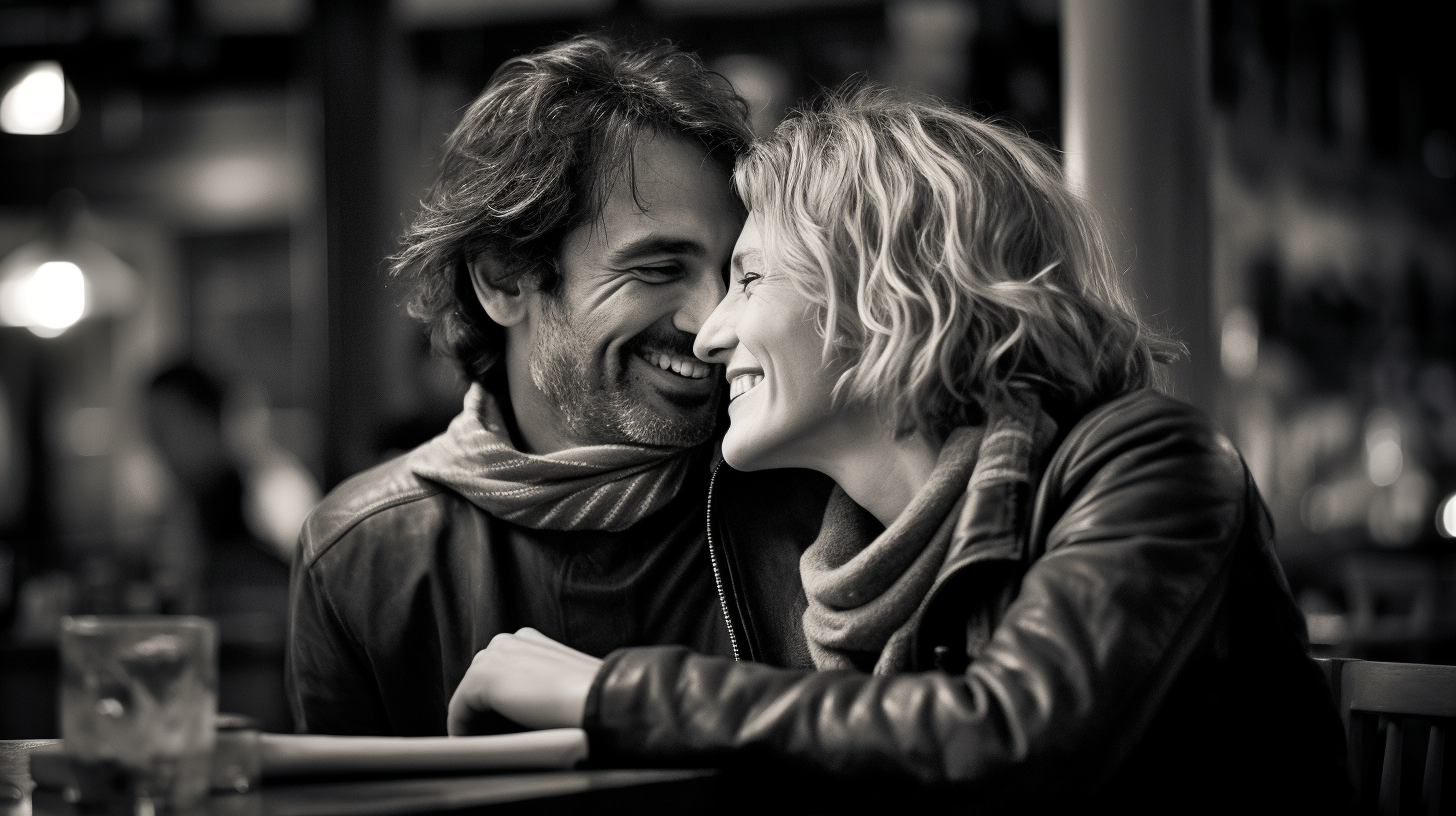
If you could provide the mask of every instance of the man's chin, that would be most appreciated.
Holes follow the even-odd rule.
[[[631,406],[620,412],[622,429],[627,437],[637,444],[686,448],[706,442],[711,438],[716,420],[716,393],[694,399],[690,404],[684,405],[685,397],[679,394],[665,394],[652,389],[643,389],[652,393],[631,393]]]

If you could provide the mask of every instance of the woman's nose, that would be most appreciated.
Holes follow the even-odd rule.
[[[719,302],[716,307],[704,322],[694,341],[694,355],[705,362],[726,365],[729,357],[738,342],[735,328],[739,299],[730,294]]]

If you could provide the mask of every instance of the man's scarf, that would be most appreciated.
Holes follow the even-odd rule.
[[[809,604],[802,621],[813,662],[819,669],[850,669],[873,663],[874,674],[889,674],[910,668],[913,639],[937,579],[971,541],[1019,543],[1025,535],[1023,514],[1005,511],[1020,505],[1010,499],[1019,485],[1035,486],[1033,469],[1055,434],[1055,422],[1042,410],[1035,394],[1025,393],[1013,410],[995,414],[982,426],[958,428],[949,435],[929,479],[898,518],[875,537],[878,522],[837,487],[830,498],[818,538],[801,556],[800,569]]]
[[[526,527],[543,530],[587,530],[617,532],[629,528],[661,508],[677,495],[696,449],[679,449],[626,444],[613,444],[578,447],[544,455],[521,453],[512,444],[501,411],[494,398],[480,385],[474,383],[465,397],[464,408],[444,433],[411,452],[407,464],[413,473],[451,488],[493,516]]]

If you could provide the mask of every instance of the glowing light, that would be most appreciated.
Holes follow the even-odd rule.
[[[56,336],[81,319],[87,309],[86,282],[81,270],[76,264],[66,261],[53,261],[42,264],[29,274],[13,276],[0,284],[0,320],[10,325],[28,327],[33,332],[44,337]]]
[[[193,199],[200,205],[212,211],[225,214],[247,212],[268,207],[284,194],[289,181],[286,177],[286,171],[271,157],[242,154],[224,156],[209,161],[198,168],[192,181]]]
[[[1258,322],[1248,308],[1236,307],[1228,312],[1222,323],[1220,351],[1221,364],[1227,376],[1234,380],[1244,380],[1255,372],[1258,361]]]
[[[1456,538],[1456,494],[1452,494],[1442,501],[1438,506],[1436,517],[1436,526],[1440,535],[1447,538]]]
[[[35,64],[8,90],[0,101],[0,129],[12,134],[41,135],[60,132],[65,124],[66,94],[65,79],[59,64],[55,62],[41,62]]]
[[[1387,409],[1377,409],[1367,418],[1365,440],[1367,474],[1371,482],[1378,487],[1387,487],[1394,484],[1400,477],[1404,469],[1404,459],[1401,441],[1402,437],[1399,420],[1394,413]]]
[[[1398,440],[1388,438],[1379,440],[1369,447],[1367,467],[1370,480],[1377,486],[1383,487],[1393,485],[1399,478],[1403,469],[1403,452]]]

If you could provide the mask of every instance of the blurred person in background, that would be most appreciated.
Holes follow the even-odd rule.
[[[694,57],[665,44],[639,48],[582,35],[502,64],[449,139],[440,174],[395,260],[395,272],[414,284],[411,312],[426,323],[436,347],[454,359],[472,384],[462,410],[443,435],[341,484],[305,524],[292,581],[289,683],[296,722],[303,731],[340,734],[433,735],[445,733],[448,700],[473,657],[497,634],[529,625],[590,655],[634,645],[679,644],[704,654],[732,654],[705,542],[705,502],[713,438],[720,413],[721,371],[692,357],[695,336],[725,291],[725,270],[744,215],[728,176],[751,139],[744,102]]]
[[[154,552],[154,579],[163,611],[195,613],[260,613],[272,616],[280,633],[285,613],[288,566],[303,518],[319,498],[317,484],[298,462],[267,439],[266,424],[259,426],[255,411],[228,411],[228,395],[218,379],[191,362],[180,362],[161,371],[148,384],[145,403],[150,434],[173,479],[172,499],[166,510],[160,542]]]
[[[471,733],[471,720],[489,710],[531,727],[585,726],[596,764],[694,766],[749,761],[857,780],[934,782],[952,805],[1099,805],[1098,812],[1231,812],[1235,807],[1345,813],[1350,803],[1341,724],[1275,555],[1267,512],[1239,455],[1202,414],[1153,390],[1156,368],[1177,350],[1145,328],[1119,290],[1110,254],[1087,204],[1067,189],[1055,158],[1029,138],[933,102],[906,101],[872,88],[842,94],[788,120],[738,164],[735,181],[751,211],[734,253],[729,293],[697,335],[698,357],[727,369],[731,420],[710,499],[711,537],[725,566],[725,606],[742,662],[674,647],[622,649],[599,661],[532,631],[500,636],[477,657],[451,702],[451,733]],[[810,479],[788,468],[815,470],[835,480],[810,541],[781,532],[814,507],[773,486]]]

